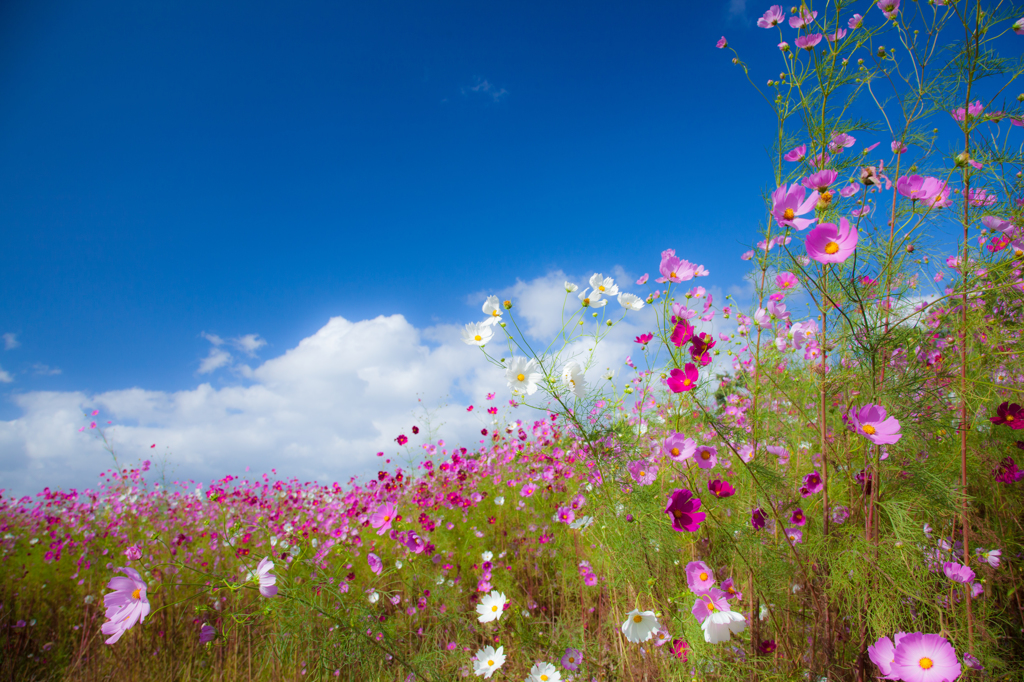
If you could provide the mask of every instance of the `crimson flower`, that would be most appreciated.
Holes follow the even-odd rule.
[[[635,342],[644,346],[651,342],[653,338],[653,334],[649,333],[645,333],[640,335],[635,338]]]
[[[670,338],[671,342],[678,348],[692,340],[694,330],[685,319],[679,319],[676,323]]]
[[[997,407],[997,416],[989,418],[991,422],[998,425],[1005,424],[1015,430],[1024,429],[1024,409],[1020,404],[1004,402]]]
[[[709,481],[708,486],[710,492],[718,498],[726,498],[734,495],[736,491],[734,487],[730,484],[728,482],[717,479],[713,481]]]
[[[694,389],[699,376],[697,368],[691,363],[687,363],[684,369],[672,369],[670,373],[670,377],[666,379],[666,383],[670,390],[675,393],[686,392]]]
[[[673,529],[679,532],[696,532],[706,517],[705,513],[698,511],[701,505],[700,499],[693,496],[692,492],[686,489],[676,489],[671,495],[665,513],[670,514]]]
[[[700,362],[701,366],[707,366],[711,361],[711,357],[709,351],[714,347],[716,343],[713,337],[705,332],[701,332],[699,336],[690,339],[690,354],[693,359]]]

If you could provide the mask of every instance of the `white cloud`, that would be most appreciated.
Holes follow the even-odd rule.
[[[746,6],[746,0],[729,0],[729,15],[734,18],[745,16]]]
[[[32,367],[34,374],[42,376],[52,376],[61,374],[62,370],[58,368],[49,366],[41,363],[35,363]]]
[[[490,96],[494,102],[498,102],[504,96],[508,94],[507,90],[500,88],[491,84],[487,79],[479,80],[476,85],[466,88],[462,88],[462,94],[475,93]]]
[[[210,349],[208,356],[202,359],[197,373],[204,374],[210,373],[222,367],[227,365],[231,362],[232,358],[231,354],[216,347]]]
[[[251,356],[255,356],[257,350],[267,344],[265,340],[260,338],[258,334],[250,334],[238,337],[229,340],[230,343],[240,350]]]
[[[12,376],[8,372],[4,370],[0,366],[0,383],[12,383],[14,380]]]
[[[2,337],[4,344],[4,350],[11,350],[19,347],[21,344],[17,339],[17,335],[14,333],[4,333]]]

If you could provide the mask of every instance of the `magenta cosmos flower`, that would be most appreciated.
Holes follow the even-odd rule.
[[[717,453],[717,449],[713,446],[699,446],[695,452],[695,460],[700,468],[705,469],[711,469],[718,463]]]
[[[663,443],[664,452],[673,460],[681,462],[689,458],[693,457],[696,449],[696,444],[694,440],[678,432],[673,432]]]
[[[692,339],[694,330],[692,326],[684,319],[678,319],[675,323],[670,339],[671,343],[677,347],[681,347]]]
[[[669,378],[665,380],[668,387],[673,393],[687,392],[696,387],[696,383],[699,377],[698,371],[695,365],[691,363],[687,363],[684,369],[672,369]]]
[[[858,243],[858,231],[845,218],[841,218],[839,227],[831,223],[820,224],[809,232],[805,242],[805,247],[810,258],[820,263],[841,263],[848,259],[854,252]]]
[[[379,507],[376,511],[370,518],[370,525],[377,529],[377,535],[383,535],[391,529],[392,525],[392,521],[395,516],[396,509],[394,504],[390,503],[385,503]]]
[[[1014,403],[1004,402],[998,406],[996,416],[990,418],[991,423],[998,425],[1004,424],[1015,430],[1024,429],[1024,409],[1021,405]]]
[[[722,590],[712,588],[708,591],[699,595],[691,611],[691,613],[701,625],[714,612],[731,611],[726,595]]]
[[[800,491],[802,497],[808,497],[822,491],[824,486],[819,472],[815,471],[804,476],[803,480],[803,484]]]
[[[107,609],[105,614],[108,621],[101,626],[101,633],[111,636],[105,642],[110,645],[116,643],[122,635],[137,623],[142,623],[151,610],[147,597],[147,587],[136,570],[128,567],[122,567],[118,569],[128,577],[114,576],[106,587],[114,591],[104,596],[104,604]]]
[[[776,275],[776,285],[783,290],[792,290],[796,288],[799,283],[797,277],[792,273],[788,272],[784,272]]]
[[[751,516],[751,524],[755,530],[759,530],[765,527],[767,520],[767,516],[762,509],[758,507],[753,510]]]
[[[882,405],[868,404],[857,411],[856,407],[852,407],[847,415],[847,424],[854,432],[864,436],[874,444],[879,445],[893,444],[899,441],[902,436],[900,432],[900,422],[894,417],[888,417],[885,409]]]
[[[669,502],[664,512],[671,515],[673,529],[679,532],[696,532],[706,517],[705,513],[698,511],[701,505],[701,500],[693,496],[692,492],[686,489],[676,489],[670,496]]]
[[[712,570],[705,562],[699,561],[692,561],[687,564],[685,571],[689,589],[695,594],[699,595],[706,594],[714,585],[716,581]]]
[[[899,639],[895,647],[894,658],[891,668],[891,674],[898,676],[904,682],[951,682],[959,677],[962,671],[956,652],[946,639],[936,634],[924,634],[919,632],[908,634]]]
[[[690,347],[689,351],[692,358],[703,366],[710,364],[712,359],[709,351],[717,344],[713,337],[705,332],[701,332],[699,336],[695,336],[690,339]]]
[[[911,175],[899,178],[896,184],[896,188],[899,193],[913,201],[932,199],[940,194],[944,188],[944,183],[936,178],[930,177],[923,177],[919,175]]]
[[[791,516],[790,521],[795,526],[803,526],[806,524],[807,520],[806,516],[801,508],[798,508],[793,511]]]
[[[955,582],[967,584],[971,583],[975,577],[975,573],[968,566],[955,562],[945,562],[943,565],[943,572],[947,578]]]
[[[870,660],[877,666],[882,677],[886,679],[895,679],[892,675],[892,665],[895,653],[895,646],[892,640],[888,637],[883,636],[878,639],[874,645],[869,645],[867,649]],[[897,643],[906,635],[902,632],[898,632],[895,636]]]
[[[806,197],[806,188],[795,183],[787,189],[785,185],[778,188],[772,195],[772,214],[781,226],[794,228],[798,230],[805,230],[814,222],[815,218],[797,218],[802,215],[814,210],[819,198],[816,190]]]
[[[709,481],[708,486],[710,492],[717,498],[726,498],[735,494],[736,490],[729,482],[717,479],[713,481]]]

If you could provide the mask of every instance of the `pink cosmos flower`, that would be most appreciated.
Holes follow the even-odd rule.
[[[523,485],[520,491],[520,495],[523,497],[528,497],[532,496],[536,489],[536,487],[531,481]]]
[[[819,198],[817,192],[812,192],[810,196],[806,196],[806,188],[795,183],[787,189],[785,185],[778,188],[772,195],[772,214],[780,225],[784,227],[792,227],[798,230],[805,230],[814,222],[815,218],[798,218],[797,216],[803,215],[814,210]]]
[[[988,193],[985,189],[976,190],[971,188],[967,193],[967,199],[969,204],[974,207],[987,206],[993,206],[997,201],[996,195]]]
[[[649,276],[646,272],[642,277],[639,278],[636,282],[637,285],[641,285],[645,284],[648,280]]]
[[[561,666],[571,671],[576,671],[582,661],[582,653],[577,649],[569,647],[566,650],[561,660]]]
[[[691,491],[684,489],[676,489],[671,495],[665,513],[670,514],[673,529],[679,532],[696,532],[706,517],[705,513],[698,511],[701,505],[699,498],[694,497]]]
[[[816,11],[811,12],[804,8],[798,16],[790,17],[789,19],[789,23],[792,28],[802,28],[812,23],[816,18],[818,13]]]
[[[718,463],[717,453],[717,449],[713,446],[700,446],[695,450],[694,458],[700,468],[705,469],[711,469]]]
[[[975,573],[968,566],[955,562],[943,562],[943,572],[947,578],[953,581],[966,584],[972,582],[975,577]]]
[[[826,37],[828,41],[834,43],[843,39],[847,34],[847,29],[838,29],[835,33],[829,34]]]
[[[693,439],[685,437],[682,433],[675,432],[663,441],[663,451],[672,459],[678,462],[682,462],[694,456],[696,449],[696,444]]]
[[[893,153],[898,155],[903,153],[907,151],[907,148],[901,141],[895,140],[891,142],[891,149]]]
[[[822,479],[819,472],[815,471],[804,476],[803,480],[803,484],[800,491],[802,497],[808,497],[822,491],[824,487]]]
[[[905,635],[896,642],[891,672],[905,682],[942,682],[955,680],[963,672],[955,651],[946,639],[936,634],[925,634],[918,632]]]
[[[687,363],[684,370],[676,368],[671,370],[669,378],[664,381],[673,393],[687,392],[695,388],[699,377],[698,371],[695,365],[691,363]]]
[[[696,619],[701,625],[713,612],[731,611],[725,594],[721,589],[712,588],[704,593],[700,593],[691,610],[691,612]]]
[[[675,322],[675,326],[669,340],[677,347],[681,347],[692,339],[694,330],[685,319],[679,319]]]
[[[790,457],[789,451],[784,446],[767,446],[766,449],[770,454],[774,454],[777,458],[777,462],[779,466],[784,466],[788,464]]]
[[[796,162],[801,160],[806,156],[807,145],[799,145],[799,146],[791,150],[784,155],[784,160],[791,162]]]
[[[274,562],[268,557],[264,557],[258,564],[255,576],[259,584],[259,591],[262,596],[269,598],[276,596],[278,589],[276,585],[276,577],[271,572],[274,567]]]
[[[204,644],[210,642],[215,638],[216,632],[214,627],[208,624],[205,624],[201,627],[199,643]]]
[[[643,346],[644,346],[651,342],[653,338],[653,334],[649,333],[645,333],[640,335],[635,338],[635,342]]]
[[[734,599],[742,600],[742,593],[735,587],[733,578],[729,578],[723,581],[721,589],[726,593],[728,599]]]
[[[1018,35],[1024,35],[1024,17],[1016,21],[1012,26],[1013,31]]]
[[[848,27],[852,30],[859,28],[863,25],[863,19],[862,15],[858,14],[854,14],[848,21]]]
[[[695,274],[695,266],[691,263],[685,260],[676,257],[674,249],[668,249],[662,252],[662,259],[659,268],[662,277],[656,279],[655,281],[659,283],[664,283],[668,282],[679,283],[693,278]]]
[[[900,422],[894,417],[888,416],[884,406],[873,404],[866,404],[858,411],[856,407],[851,407],[846,416],[847,425],[852,431],[868,438],[873,444],[880,445],[894,444],[899,441],[902,436],[900,432]]]
[[[713,481],[709,481],[708,486],[710,492],[718,498],[726,498],[735,494],[736,490],[731,484],[725,481],[717,479]]]
[[[711,363],[712,358],[709,351],[717,344],[712,336],[705,332],[701,332],[699,336],[696,336],[690,339],[690,347],[689,351],[692,358],[702,366],[706,366]]]
[[[835,182],[838,176],[837,172],[833,170],[823,170],[815,173],[804,179],[801,183],[804,187],[811,189],[816,189],[819,193],[823,193],[828,190],[831,185]]]
[[[726,38],[723,36],[717,41],[716,46],[717,48],[722,49],[726,48],[728,45]]]
[[[657,475],[657,467],[647,460],[636,460],[627,465],[627,469],[636,483],[640,485],[649,485],[655,482]]]
[[[104,643],[111,645],[117,642],[123,634],[137,623],[142,623],[151,610],[147,597],[147,587],[137,570],[122,566],[118,571],[125,573],[128,577],[114,576],[106,587],[114,591],[104,596],[104,604],[107,609],[105,615],[108,620],[101,627],[101,633],[111,636]]]
[[[781,5],[772,5],[769,10],[765,12],[763,16],[757,20],[757,24],[759,27],[767,29],[775,26],[782,22],[785,18],[784,10]]]
[[[892,19],[897,15],[900,4],[900,0],[878,0],[878,7],[886,18]]]
[[[819,33],[807,35],[797,37],[795,40],[796,47],[810,51],[821,41],[823,36]]]
[[[913,201],[921,200],[926,201],[933,198],[939,194],[944,187],[944,183],[936,178],[930,177],[923,177],[919,175],[902,176],[897,180],[896,188],[899,193]]]
[[[802,527],[807,524],[807,519],[802,509],[798,508],[793,511],[791,515],[790,522],[796,526]]]
[[[843,149],[851,147],[856,142],[856,138],[844,133],[834,133],[830,142],[829,143],[829,150],[834,154],[841,153]],[[838,37],[842,38],[847,33],[844,31],[840,31],[841,35]],[[830,40],[834,39],[830,35]]]
[[[798,528],[789,528],[785,530],[785,534],[787,539],[789,540],[791,544],[801,544],[803,537],[802,531]]]
[[[376,534],[381,535],[385,534],[392,528],[392,521],[395,516],[396,509],[394,504],[389,502],[380,506],[370,518],[370,522],[371,526],[378,529]]]
[[[141,549],[137,544],[129,546],[124,553],[129,561],[141,559],[142,555]]]
[[[377,575],[380,575],[383,569],[383,563],[379,556],[373,553],[369,553],[367,556],[367,562],[372,572]]]
[[[777,46],[780,51],[784,52],[788,52],[789,48],[789,44],[785,41],[781,41]]]
[[[716,581],[712,570],[707,564],[702,561],[691,561],[686,566],[685,571],[688,587],[694,594],[699,595],[707,594],[709,590],[713,587]]]
[[[767,520],[767,515],[758,507],[753,510],[751,516],[751,522],[752,526],[755,530],[759,530],[765,527]]]
[[[791,290],[796,288],[798,284],[798,278],[792,273],[788,272],[784,272],[776,275],[776,284],[780,289],[787,290]]]
[[[855,251],[858,241],[858,230],[844,218],[840,218],[840,223],[838,227],[834,224],[828,223],[821,224],[811,230],[805,241],[805,247],[810,258],[820,263],[841,263],[847,260]]]
[[[895,651],[895,646],[892,640],[888,637],[883,636],[878,639],[874,645],[869,645],[867,650],[870,659],[878,668],[884,679],[897,679],[891,673],[892,664],[894,659]],[[901,640],[905,633],[900,632],[895,634],[897,643]]]
[[[984,106],[979,100],[969,104],[966,110],[962,107],[955,109],[951,115],[956,121],[961,122],[965,121],[965,118],[970,117],[976,118],[982,115],[984,111]]]

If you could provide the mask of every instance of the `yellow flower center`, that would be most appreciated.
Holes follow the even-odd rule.
[[[520,383],[521,382],[525,381],[525,375],[521,373],[517,375],[517,379]]]
[[[792,534],[788,536],[790,540],[795,541],[797,538],[798,537],[794,534]]]
[[[495,664],[493,660],[488,660],[487,663],[488,666],[494,666]]]
[[[869,424],[864,424],[866,425],[862,425],[862,428],[865,433],[869,435],[873,435],[877,432],[874,426]]]
[[[602,285],[597,288],[602,292],[606,290],[604,286]]]
[[[391,517],[390,516],[386,516],[385,515],[384,520],[385,523],[390,521],[391,519]]]
[[[491,611],[493,612],[497,612],[498,611],[498,607],[499,606],[495,605],[491,607]]]
[[[546,674],[542,674],[541,676],[540,674],[540,679],[542,682],[546,682],[549,678]]]
[[[570,657],[569,656],[568,661],[570,664],[575,663],[575,661],[574,657]]]
[[[584,307],[588,307],[590,304],[590,298],[588,297],[581,300]]]
[[[474,336],[474,340],[476,341],[480,341],[482,340],[482,336],[478,334]]]
[[[699,575],[699,580],[704,581],[708,580],[709,575],[705,572],[701,572]]]
[[[641,615],[638,614],[633,617],[634,622],[637,623],[641,623],[643,619]]]
[[[688,386],[692,383],[691,382],[688,378],[683,380],[683,384],[684,386]]]
[[[1014,417],[1011,415],[1007,415],[1005,419],[1007,423],[1008,422],[1012,422],[1014,421]]]
[[[639,470],[638,476],[642,478],[646,476],[646,472],[642,470],[640,472]]]
[[[671,450],[671,454],[674,456],[678,456],[680,455],[680,451],[678,447],[673,447]]]
[[[783,213],[783,218],[786,220],[793,220],[795,216],[795,211],[791,208],[786,208]]]
[[[919,661],[919,667],[925,670],[927,670],[933,667],[933,662],[930,658],[926,657],[922,657]]]
[[[830,241],[824,248],[825,253],[831,255],[837,253],[839,249],[839,245],[834,241]]]
[[[708,602],[707,605],[707,609],[709,612],[713,612],[717,610],[715,606],[712,602]]]
[[[705,450],[701,452],[701,458],[705,460],[710,460],[711,456],[710,452]]]
[[[141,590],[139,589],[135,589],[132,593],[132,598],[136,600],[140,599]]]
[[[497,317],[501,315],[500,314],[499,310],[495,309],[491,313],[493,317]]]

